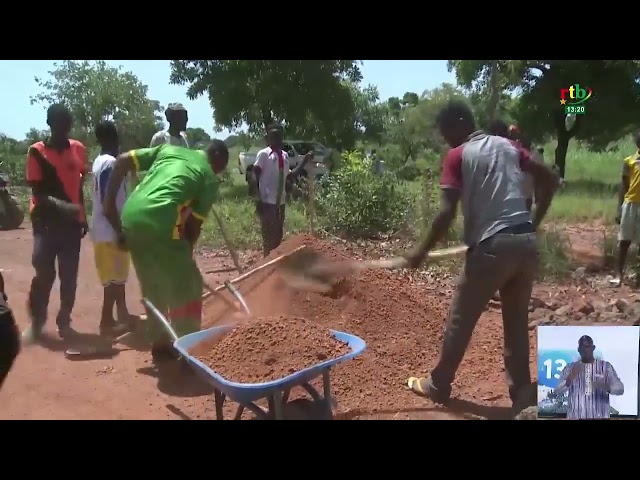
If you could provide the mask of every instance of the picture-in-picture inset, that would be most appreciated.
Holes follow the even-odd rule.
[[[538,416],[543,417],[576,419],[603,419],[638,415],[638,375],[640,327],[634,326],[542,326],[537,329],[538,337]]]

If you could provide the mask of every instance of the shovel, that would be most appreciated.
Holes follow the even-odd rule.
[[[403,257],[398,257],[382,260],[336,262],[327,261],[321,254],[310,249],[303,249],[287,258],[282,262],[281,271],[282,276],[289,285],[297,289],[315,291],[321,293],[329,293],[340,278],[368,269],[384,269],[391,270],[395,269],[408,268],[408,261]],[[463,245],[429,252],[428,259],[442,259],[460,255],[466,252],[468,247]]]

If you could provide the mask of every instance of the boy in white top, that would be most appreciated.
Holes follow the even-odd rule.
[[[90,232],[94,247],[95,262],[99,277],[104,289],[100,329],[101,335],[120,335],[133,328],[135,317],[129,314],[126,303],[125,285],[128,277],[130,260],[128,252],[120,247],[120,240],[107,219],[103,213],[103,203],[107,184],[119,151],[119,139],[115,125],[111,122],[102,122],[96,127],[95,134],[101,149],[100,153],[93,163],[92,169],[94,178],[92,223]],[[117,207],[120,212],[126,200],[126,187],[123,181],[117,196]],[[113,313],[114,305],[116,306],[118,322],[115,321]]]
[[[281,126],[273,125],[267,128],[267,139],[268,147],[259,151],[253,169],[258,187],[259,197],[256,210],[260,219],[263,243],[263,253],[265,257],[282,242],[286,199],[285,186],[289,175],[295,177],[300,173],[306,164],[313,156],[312,152],[307,153],[302,161],[294,170],[290,170],[288,154],[282,150],[283,138],[283,131]]]

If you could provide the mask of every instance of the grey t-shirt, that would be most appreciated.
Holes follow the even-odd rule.
[[[488,135],[482,132],[475,132],[460,146],[452,149],[447,153],[442,166],[441,188],[451,188],[460,189],[462,194],[462,207],[464,218],[464,241],[467,245],[472,246],[492,236],[507,227],[523,224],[530,221],[530,214],[527,209],[523,168],[531,161],[530,155],[507,139],[501,137]]]

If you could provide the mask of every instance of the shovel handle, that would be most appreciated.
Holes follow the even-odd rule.
[[[231,292],[241,305],[244,312],[249,318],[251,315],[250,311],[243,297],[240,293],[238,289],[229,281],[225,281],[224,284],[227,289]]]
[[[163,326],[166,332],[167,332],[174,342],[180,339],[170,323],[167,319],[150,301],[143,297],[142,302],[144,306],[150,314],[158,320]]]

